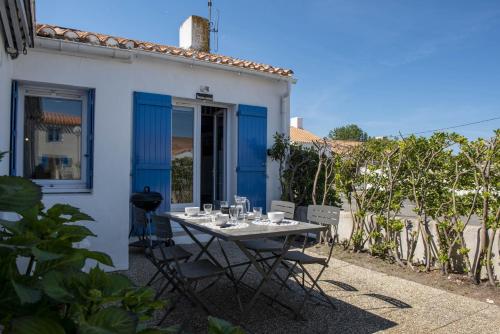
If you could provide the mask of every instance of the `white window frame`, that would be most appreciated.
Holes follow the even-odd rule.
[[[79,88],[69,88],[42,84],[20,83],[19,88],[19,96],[17,108],[18,112],[17,117],[17,148],[16,165],[20,167],[17,170],[17,176],[24,176],[24,140],[25,96],[32,96],[73,100],[80,100],[82,104],[81,145],[80,153],[81,157],[81,161],[80,180],[64,180],[42,179],[32,179],[32,181],[41,186],[43,193],[80,192],[91,191],[87,187],[87,153],[88,117],[87,90]]]
[[[201,124],[201,108],[195,105],[177,104],[172,104],[172,113],[177,107],[188,108],[193,108],[193,187],[192,191],[193,201],[189,203],[171,203],[171,211],[183,211],[185,207],[194,206],[200,206],[199,201],[200,187],[199,183],[200,177],[199,169],[200,163],[199,159],[200,147],[200,135],[199,131]],[[173,139],[172,130],[170,135]],[[171,159],[173,160],[173,156],[171,153]],[[173,125],[173,117],[172,120],[172,127]],[[172,181],[170,183],[172,186]]]
[[[229,104],[205,101],[200,101],[182,98],[178,98],[174,97],[172,103],[172,111],[177,107],[182,107],[193,108],[195,113],[194,118],[194,153],[193,166],[194,170],[193,175],[193,203],[179,203],[175,204],[171,203],[171,211],[184,211],[184,208],[190,206],[201,206],[200,197],[201,163],[200,159],[201,153],[201,110],[202,106],[210,106],[224,108],[224,147],[225,151],[224,168],[225,185],[224,189],[224,193],[226,200],[231,201],[232,189],[233,183],[235,183],[231,170],[233,152],[230,137],[233,135],[230,130],[231,119],[233,118],[234,110],[234,105]]]

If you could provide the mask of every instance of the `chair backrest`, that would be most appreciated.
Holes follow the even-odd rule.
[[[173,240],[173,236],[170,219],[166,217],[155,215],[151,215],[152,221],[155,226],[156,234],[157,241],[159,241],[158,245],[161,255],[162,253],[163,260],[166,260],[166,248],[175,245]],[[179,259],[177,257],[177,252],[172,252],[173,257],[176,264],[178,266]],[[180,268],[177,269],[180,270]]]
[[[166,217],[160,216],[154,214],[150,217],[152,218],[152,222],[155,226],[157,239],[163,241],[168,241],[172,239],[173,235],[171,226],[170,219]]]
[[[274,200],[271,203],[271,211],[280,211],[285,213],[285,218],[288,219],[294,219],[295,208],[295,204],[291,202],[286,201],[282,201]]]
[[[147,224],[147,220],[146,211],[140,208],[133,206],[132,205],[133,217],[133,224],[138,226],[145,227]]]
[[[318,205],[309,205],[308,207],[307,218],[308,222],[318,224],[325,224],[338,226],[340,213],[340,208],[332,206]]]

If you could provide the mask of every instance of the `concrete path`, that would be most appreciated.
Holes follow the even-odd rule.
[[[244,314],[239,311],[233,288],[228,280],[222,279],[204,292],[203,297],[211,307],[214,315],[242,326],[247,333],[428,333],[500,333],[500,307],[402,279],[356,266],[333,258],[322,277],[321,285],[337,307],[337,311],[318,303],[308,303],[302,313],[306,320],[293,320],[289,314],[276,305],[271,306],[268,301],[263,298],[259,300],[253,309]],[[190,333],[206,333],[206,315],[181,298],[178,305],[163,325],[184,324]],[[143,285],[154,272],[153,266],[138,251],[130,250],[130,269],[127,273],[137,284]],[[291,291],[284,290],[281,300],[291,306],[300,304],[302,294],[299,286],[294,284]],[[241,252],[230,244],[223,243],[230,256],[231,262],[243,259]],[[244,280],[255,287],[260,276],[251,270]],[[249,291],[240,291],[243,300],[249,300],[253,294]],[[269,286],[266,292],[273,295],[276,291],[276,286]],[[212,246],[212,251],[218,257],[220,256],[218,246]],[[176,296],[166,294],[164,298],[171,301]],[[317,270],[313,265],[307,268],[314,274]],[[182,245],[195,252],[193,245]],[[155,318],[162,316],[160,311]]]

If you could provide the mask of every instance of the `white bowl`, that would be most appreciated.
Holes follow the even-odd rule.
[[[185,214],[188,216],[192,217],[198,215],[200,211],[200,208],[198,207],[186,207],[185,210]]]
[[[273,223],[281,223],[281,222],[285,217],[285,213],[283,212],[276,211],[274,212],[268,212],[267,215],[268,219]]]
[[[215,221],[215,225],[217,226],[221,226],[225,224],[229,221],[229,215],[227,214],[219,214],[221,213],[217,214]]]

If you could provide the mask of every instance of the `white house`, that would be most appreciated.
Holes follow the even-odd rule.
[[[207,20],[191,16],[180,28],[180,48],[43,24],[34,24],[31,1],[0,1],[3,33],[0,38],[0,151],[10,151],[9,157],[0,163],[0,173],[29,177],[42,186],[46,207],[59,202],[72,204],[95,218],[96,222],[88,225],[99,237],[91,240],[91,248],[111,254],[117,270],[128,268],[129,198],[132,192],[141,191],[145,185],[162,193],[164,200],[159,210],[180,210],[185,206],[230,199],[236,194],[248,196],[253,204],[265,206],[280,196],[277,166],[267,157],[266,151],[272,144],[274,132],[288,133],[289,127],[291,85],[294,81],[292,71],[272,66],[208,53],[209,37]],[[23,54],[24,43],[28,51]]]

